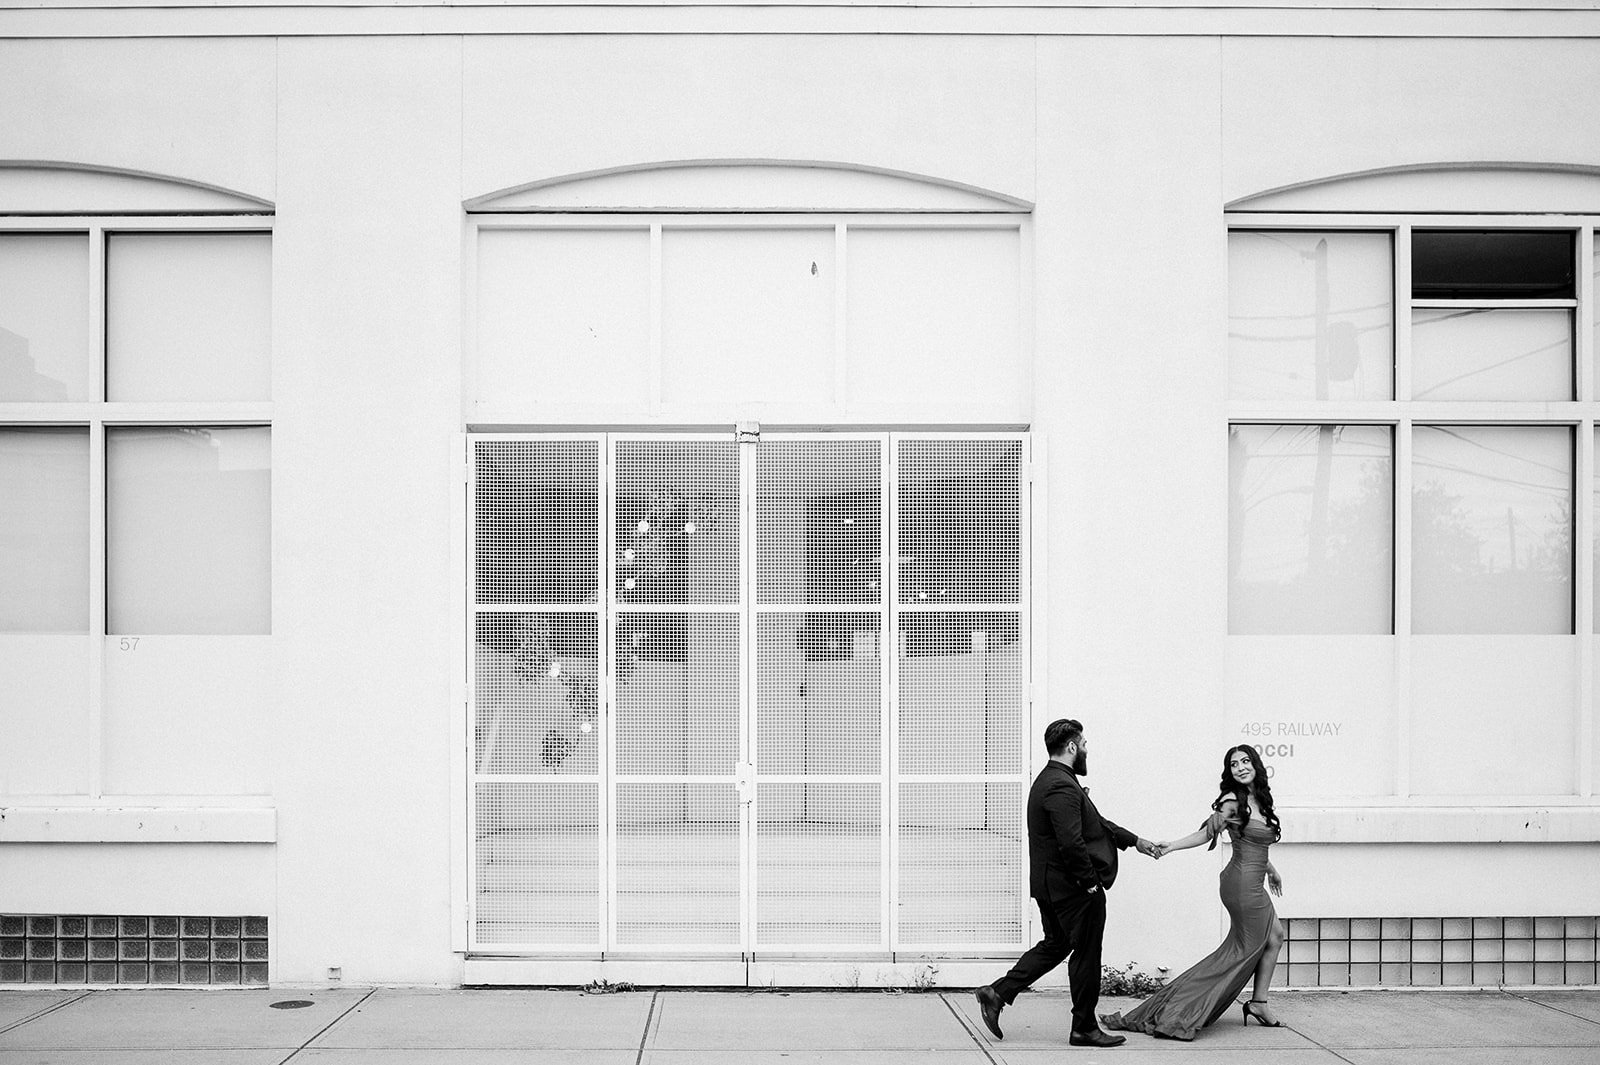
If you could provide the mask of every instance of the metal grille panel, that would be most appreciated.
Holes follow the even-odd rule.
[[[1025,767],[1023,738],[1026,710],[1018,614],[1011,612],[972,613],[928,611],[901,616],[901,655],[899,661],[899,770],[908,773],[1019,773]]]
[[[1015,439],[912,439],[898,441],[898,601],[905,604],[976,603],[1018,603],[1021,569],[1021,475],[1022,443]]]
[[[762,614],[756,620],[756,766],[761,773],[807,774],[877,773],[882,763],[882,667],[879,653],[881,617],[878,612]]]
[[[731,440],[620,440],[615,445],[615,496],[614,503],[615,597],[626,604],[736,603],[740,595],[740,477],[737,445]]]
[[[731,774],[739,758],[741,698],[739,615],[651,612],[618,614],[615,670],[617,771],[624,774]]]
[[[758,946],[877,945],[882,939],[882,785],[876,781],[857,783],[764,782],[759,785],[756,825],[756,933]]]
[[[595,613],[552,613],[508,612],[478,614],[475,647],[475,765],[480,774],[598,773],[599,678],[597,674],[598,619]]]
[[[563,944],[599,946],[600,938],[599,911],[599,791],[597,782],[479,783],[475,811],[475,927],[479,945]]]
[[[755,516],[758,566],[756,588],[758,602],[792,604],[873,604],[882,601],[882,443],[876,440],[799,440],[762,443],[759,454]]]
[[[1020,945],[1025,928],[1025,843],[1021,827],[1027,737],[1023,441],[1008,436],[770,438],[742,448],[730,438],[474,438],[471,530],[472,948],[710,953],[876,949],[977,950]],[[885,498],[887,447],[898,461]],[[898,565],[886,570],[891,539]]]
[[[561,604],[595,602],[599,589],[600,462],[597,440],[493,440],[474,441],[474,585],[476,603]]]
[[[643,782],[617,784],[615,906],[616,942],[620,947],[647,946],[738,949],[741,936],[741,832],[738,793],[732,783]]]
[[[899,794],[899,884],[898,945],[1021,945],[1025,934],[1023,886],[1027,884],[1026,843],[1023,827],[1023,785],[1019,782],[950,783],[902,782]]]

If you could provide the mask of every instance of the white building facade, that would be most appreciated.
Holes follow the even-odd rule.
[[[1418,10],[1395,4],[1081,5],[14,5],[0,13],[0,829],[0,981],[9,984],[654,984],[902,986],[985,983],[1036,938],[1020,813],[1049,720],[1079,717],[1093,740],[1091,787],[1104,813],[1152,840],[1186,835],[1209,809],[1227,747],[1258,745],[1282,816],[1286,986],[1595,985],[1600,816],[1595,796],[1600,370],[1595,229],[1600,222],[1600,12],[1572,3],[1490,10],[1464,2]],[[1182,968],[1211,948],[1226,922],[1213,886],[1222,850],[1126,861],[1111,902],[1107,963]]]

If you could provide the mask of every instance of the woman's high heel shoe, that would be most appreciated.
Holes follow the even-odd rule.
[[[1260,1013],[1251,1007],[1256,1004],[1265,1005],[1263,1000],[1250,1000],[1241,1004],[1243,1013],[1242,1024],[1248,1025],[1249,1019],[1253,1018],[1261,1025],[1265,1027],[1282,1027],[1282,1022],[1274,1020],[1268,1020]]]

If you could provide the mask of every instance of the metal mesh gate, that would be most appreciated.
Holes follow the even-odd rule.
[[[1013,949],[1023,944],[1026,872],[1020,811],[1027,768],[1026,438],[1016,435],[772,435],[751,447],[722,436],[473,436],[470,441],[471,707],[470,948],[504,953],[817,953]]]

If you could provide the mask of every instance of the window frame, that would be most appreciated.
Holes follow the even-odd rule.
[[[105,802],[105,695],[108,645],[123,636],[108,632],[107,533],[107,430],[128,427],[234,428],[253,427],[272,429],[273,401],[112,401],[106,399],[107,299],[106,250],[110,236],[128,234],[274,233],[274,216],[269,213],[234,213],[209,215],[125,214],[0,215],[0,236],[23,234],[81,236],[89,242],[88,346],[95,400],[65,402],[0,400],[0,428],[62,428],[87,430],[89,437],[89,589],[87,696],[88,721],[85,748],[87,788],[84,794],[49,796],[50,804],[68,808],[94,808]],[[220,832],[229,838],[241,831],[255,839],[272,831],[260,822],[261,811],[246,809],[225,812],[221,819],[193,830],[207,838]],[[127,826],[96,827],[100,820],[67,831],[125,838]],[[184,796],[183,807],[212,806],[204,797]],[[244,807],[238,797],[218,797],[217,806]]]
[[[1539,800],[1548,805],[1590,805],[1594,802],[1595,672],[1597,639],[1593,544],[1596,533],[1596,430],[1600,425],[1600,377],[1596,370],[1596,234],[1600,229],[1600,215],[1582,214],[1252,212],[1224,211],[1224,234],[1249,230],[1390,232],[1393,240],[1393,398],[1386,400],[1226,400],[1227,425],[1270,424],[1310,425],[1361,424],[1390,426],[1393,432],[1392,631],[1396,654],[1395,707],[1398,747],[1396,794],[1386,805],[1412,805],[1410,774],[1411,693],[1413,428],[1417,426],[1545,426],[1566,428],[1573,435],[1572,498],[1573,525],[1572,594],[1576,719],[1579,745],[1576,794]],[[1572,309],[1573,393],[1569,400],[1413,400],[1412,395],[1412,310],[1439,307],[1564,307]],[[1454,228],[1479,230],[1552,229],[1575,233],[1575,286],[1573,299],[1412,299],[1411,231]]]

